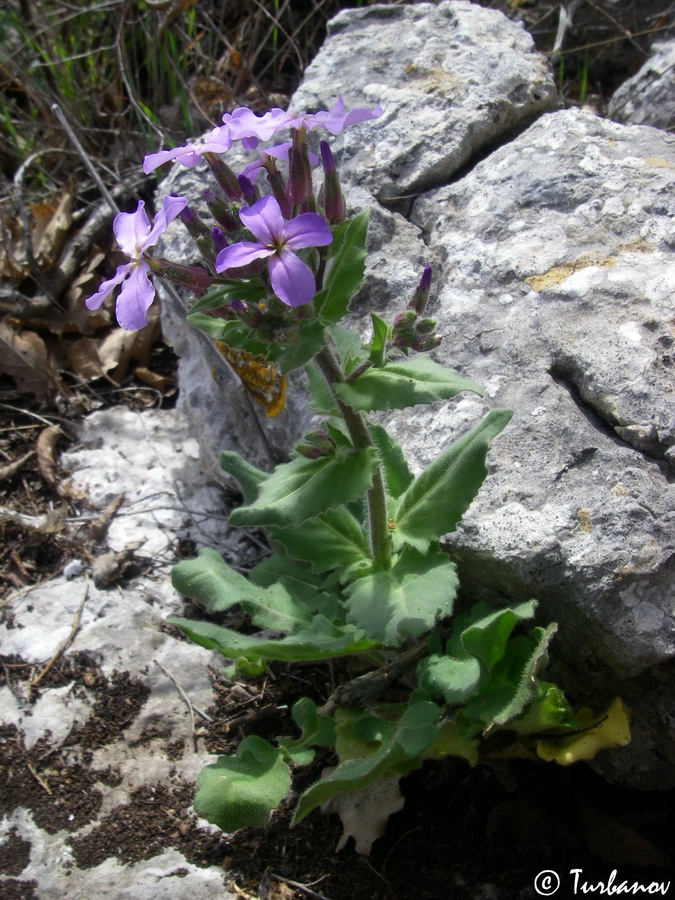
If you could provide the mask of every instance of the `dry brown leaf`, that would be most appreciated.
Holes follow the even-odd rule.
[[[55,457],[56,446],[63,433],[60,427],[55,424],[44,429],[37,438],[37,447],[38,465],[41,475],[50,487],[56,489],[58,482],[57,476],[58,468],[58,464]]]
[[[90,537],[94,540],[99,541],[103,540],[113,518],[125,499],[125,494],[118,494],[103,510],[100,516],[89,525],[89,531]]]
[[[13,379],[19,392],[29,393],[41,399],[52,396],[61,389],[56,365],[50,354],[44,341],[34,332],[27,330],[19,332],[12,328],[6,316],[0,319],[0,372],[7,374]]]
[[[61,340],[60,344],[66,355],[71,368],[76,375],[84,381],[95,380],[105,376],[105,372],[101,364],[99,353],[100,340],[88,337],[84,337],[76,340]]]
[[[92,573],[97,587],[106,587],[114,583],[122,576],[134,553],[142,545],[143,541],[130,544],[123,550],[119,552],[109,550],[94,559],[92,563]]]
[[[31,459],[35,455],[35,451],[31,450],[23,456],[13,462],[1,467],[0,468],[0,481],[5,480],[10,478],[23,467],[23,465]]]
[[[176,382],[174,378],[167,376],[162,376],[143,366],[137,366],[133,372],[134,376],[144,383],[151,387],[155,388],[163,394],[167,393],[176,389]]]
[[[18,218],[5,214],[0,221],[0,225],[2,240],[0,240],[0,277],[13,280],[19,282],[29,274],[29,267],[26,255],[23,229]]]
[[[39,267],[44,270],[52,269],[58,260],[67,234],[72,222],[71,212],[73,197],[72,184],[62,190],[58,195],[50,200],[37,204],[31,204],[29,208],[33,217],[33,222],[31,228],[31,239],[33,255]]]
[[[120,384],[128,372],[132,361],[137,361],[141,366],[146,366],[150,359],[152,348],[160,332],[158,311],[151,309],[148,315],[148,325],[136,332],[130,332],[120,328],[115,329],[104,339],[99,348],[99,358],[103,369],[115,383]]]

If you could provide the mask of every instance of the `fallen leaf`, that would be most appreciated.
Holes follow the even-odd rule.
[[[6,316],[0,319],[0,372],[7,374],[13,379],[19,392],[32,394],[42,400],[62,390],[55,362],[51,357],[44,341],[34,332],[27,330],[18,333],[10,324]]]
[[[145,367],[141,366],[137,366],[133,372],[134,376],[144,383],[156,389],[165,395],[170,391],[175,391],[176,383],[174,378],[160,375]]]
[[[58,484],[58,465],[55,456],[56,446],[63,433],[60,427],[55,424],[44,429],[38,437],[36,445],[37,447],[38,467],[43,478],[50,487],[56,489]]]
[[[379,779],[363,788],[336,795],[321,806],[323,814],[338,813],[343,826],[343,833],[336,848],[337,853],[345,846],[350,836],[354,838],[356,852],[365,856],[369,855],[373,842],[384,835],[389,816],[401,810],[406,802],[399,788],[400,775]],[[328,768],[323,771],[323,775],[331,774],[332,768]]]
[[[31,450],[15,461],[4,466],[0,467],[0,481],[9,479],[21,469],[25,463],[31,459],[35,455],[35,451]]]
[[[31,240],[33,255],[36,262],[41,269],[46,270],[52,269],[58,260],[67,234],[72,222],[71,212],[73,196],[72,185],[68,185],[60,194],[49,200],[38,204],[30,204],[29,208],[33,218],[31,226]]]

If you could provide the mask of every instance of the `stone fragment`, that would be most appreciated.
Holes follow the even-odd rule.
[[[636,74],[623,83],[612,96],[608,108],[608,116],[615,121],[630,124],[648,125],[666,130],[675,129],[675,40],[655,43],[652,48],[652,54]]]

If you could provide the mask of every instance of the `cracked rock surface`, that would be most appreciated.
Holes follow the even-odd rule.
[[[410,7],[377,7],[343,12],[331,23],[328,39],[291,103],[293,109],[327,108],[341,91],[347,106],[383,104],[384,117],[346,131],[339,163],[351,212],[371,206],[367,278],[351,317],[367,336],[370,308],[389,318],[401,309],[426,262],[435,265],[435,296],[430,309],[446,339],[433,356],[481,383],[487,394],[383,416],[418,472],[453,438],[476,425],[490,407],[513,408],[514,420],[495,441],[488,458],[490,476],[457,532],[448,537],[467,593],[499,602],[539,597],[542,620],[561,623],[553,650],[557,675],[574,700],[599,705],[619,693],[633,713],[633,742],[627,749],[602,756],[596,764],[611,778],[643,789],[675,785],[675,717],[670,686],[675,654],[672,588],[675,572],[675,430],[673,285],[675,273],[675,138],[655,129],[613,123],[580,111],[557,111],[551,76],[526,34],[499,14],[458,0]],[[223,411],[222,432],[241,435],[241,420],[227,412],[228,392],[212,395]],[[290,436],[305,424],[301,400],[294,400],[285,425]],[[205,451],[216,457],[217,441]]]

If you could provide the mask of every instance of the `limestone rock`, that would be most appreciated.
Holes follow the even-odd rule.
[[[611,98],[608,108],[609,117],[621,123],[647,125],[667,130],[675,129],[675,39],[665,42],[655,43],[652,48],[652,54],[637,73],[622,84]]]
[[[337,90],[342,92],[349,107],[383,105],[384,116],[345,133],[343,161],[348,164],[356,180],[389,205],[402,198],[448,180],[457,171],[484,150],[525,127],[543,112],[558,108],[559,102],[553,79],[544,57],[535,52],[531,36],[519,25],[508,21],[502,14],[462,0],[444,0],[438,4],[420,3],[399,6],[379,5],[342,11],[329,23],[327,42],[309,67],[291,103],[291,109],[327,108],[334,103]]]

